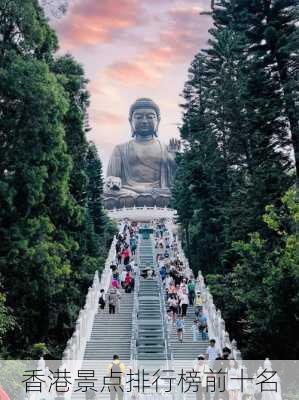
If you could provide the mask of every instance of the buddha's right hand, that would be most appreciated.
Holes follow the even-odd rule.
[[[122,187],[121,178],[113,176],[108,176],[106,180],[106,190],[115,191],[119,191],[121,188]]]

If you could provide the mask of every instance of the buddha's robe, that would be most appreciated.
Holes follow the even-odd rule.
[[[161,143],[158,139],[153,139],[148,141],[142,141],[132,140],[126,143],[118,145],[114,148],[108,167],[107,173],[107,177],[112,176],[121,178],[122,184],[121,192],[117,195],[124,193],[136,194],[145,193],[151,193],[168,192],[171,184],[175,169],[175,155],[169,152],[166,146]]]

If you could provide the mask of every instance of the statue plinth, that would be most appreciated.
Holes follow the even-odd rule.
[[[131,195],[121,194],[117,195],[114,193],[104,192],[104,207],[109,210],[113,209],[117,209],[125,207],[127,208],[134,207],[155,207],[153,206],[162,207],[168,207],[170,202],[171,195],[169,190],[160,193],[142,193],[135,196]]]
[[[170,188],[175,170],[175,153],[179,148],[179,141],[171,140],[169,147],[162,144],[157,137],[158,126],[160,121],[160,111],[158,106],[150,99],[139,99],[131,106],[129,118],[131,125],[133,140],[116,146],[110,159],[107,172],[106,185],[104,192],[104,206],[108,209],[117,209],[125,207],[164,207],[169,205],[171,194]]]

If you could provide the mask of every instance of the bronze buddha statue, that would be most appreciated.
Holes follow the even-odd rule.
[[[171,184],[175,171],[175,154],[178,150],[180,146],[179,140],[171,139],[168,146],[163,145],[158,138],[158,128],[160,120],[160,108],[150,99],[142,98],[137,100],[130,108],[129,117],[132,133],[132,140],[115,147],[109,162],[107,173],[106,184],[104,192],[104,204],[107,209],[138,206],[167,206],[171,195],[170,190]]]

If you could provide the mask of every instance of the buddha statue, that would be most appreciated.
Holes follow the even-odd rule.
[[[107,209],[120,208],[124,207],[155,206],[163,207],[169,205],[170,195],[170,187],[175,171],[175,155],[180,147],[180,142],[172,138],[168,146],[162,144],[158,138],[158,130],[160,119],[160,110],[157,104],[150,99],[146,98],[142,98],[135,101],[130,108],[129,115],[129,121],[131,126],[132,136],[132,140],[126,143],[120,144],[115,147],[109,162],[104,193],[104,204]]]

